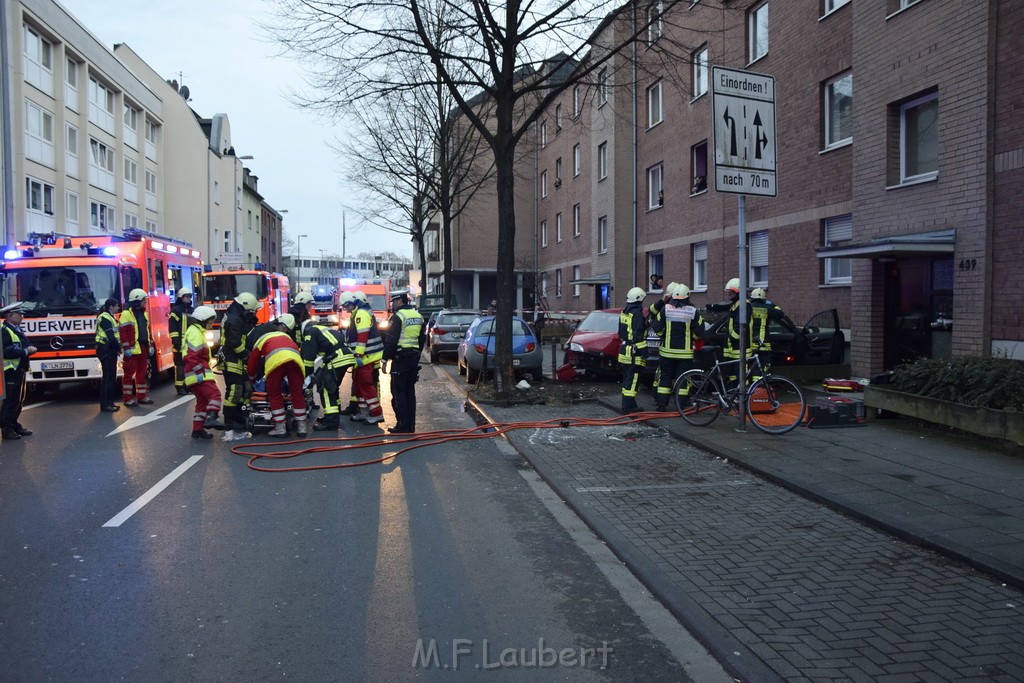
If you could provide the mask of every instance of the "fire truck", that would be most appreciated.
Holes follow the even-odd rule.
[[[220,337],[219,326],[224,313],[237,295],[243,292],[251,292],[261,304],[257,312],[258,323],[268,322],[287,312],[289,303],[289,281],[285,275],[258,269],[235,269],[203,272],[203,303],[217,311],[217,320],[212,329],[207,332],[207,340],[214,346],[218,346]]]
[[[5,252],[0,263],[0,306],[20,300],[26,304],[22,328],[38,351],[30,358],[29,389],[39,391],[66,382],[99,380],[102,376],[101,365],[96,356],[94,339],[96,318],[103,302],[110,297],[124,304],[130,291],[139,287],[148,293],[147,308],[156,352],[151,363],[153,374],[174,369],[168,327],[168,313],[178,289],[185,287],[199,293],[203,266],[200,252],[185,242],[139,229],[127,229],[123,235],[72,236],[34,233]]]
[[[383,330],[387,328],[390,316],[389,305],[390,285],[388,280],[359,280],[348,278],[339,278],[338,295],[345,291],[362,291],[367,297],[371,309],[372,309],[379,328]],[[349,324],[349,315],[343,312],[340,324],[341,328],[347,328]]]

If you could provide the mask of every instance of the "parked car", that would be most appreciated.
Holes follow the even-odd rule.
[[[428,321],[428,328],[426,332],[426,345],[431,362],[438,362],[440,354],[454,354],[458,352],[458,348],[471,324],[480,315],[472,310],[443,310],[436,313],[432,322]]]
[[[495,316],[482,316],[473,321],[458,347],[457,357],[459,374],[466,373],[468,383],[476,382],[484,368],[486,361],[487,371],[493,368],[495,347]],[[512,365],[517,375],[530,374],[534,380],[541,380],[543,376],[542,368],[543,356],[542,348],[533,330],[521,317],[512,316]]]
[[[773,364],[777,366],[836,364],[844,362],[845,338],[839,326],[839,317],[835,308],[816,313],[800,328],[787,317],[770,323],[769,333],[773,348]],[[618,373],[617,357],[619,348],[618,330],[618,315],[621,309],[603,309],[591,312],[569,338],[563,348],[565,352],[564,361],[586,374],[613,375]],[[707,326],[703,334],[704,344],[694,357],[699,367],[709,367],[724,345],[727,332],[728,314],[702,311]],[[651,358],[656,358],[661,339],[649,329],[647,342]],[[643,374],[649,378],[654,372],[656,364],[650,362]]]

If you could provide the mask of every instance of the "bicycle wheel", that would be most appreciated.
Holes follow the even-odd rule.
[[[678,410],[685,421],[694,426],[706,426],[712,423],[720,414],[716,385],[703,370],[693,369],[681,374],[673,384],[672,393]],[[684,387],[689,388],[685,395],[679,394]]]
[[[803,394],[797,385],[787,378],[778,376],[766,376],[753,383],[747,394],[747,413],[751,421],[760,430],[769,434],[782,434],[790,431],[802,422],[804,416],[806,403]]]

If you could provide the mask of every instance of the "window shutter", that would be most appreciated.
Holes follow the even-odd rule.
[[[852,214],[825,219],[825,246],[830,246],[845,241],[852,240],[852,234],[853,226]]]
[[[749,259],[749,263],[751,267],[768,265],[768,236],[766,231],[761,231],[750,235],[748,239]]]
[[[693,249],[693,255],[694,261],[707,261],[707,243],[705,242],[694,244]]]

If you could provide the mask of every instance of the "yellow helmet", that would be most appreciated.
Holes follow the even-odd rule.
[[[313,297],[311,293],[303,291],[297,294],[294,299],[294,304],[301,304],[305,305],[313,302]]]
[[[282,324],[290,330],[294,329],[296,321],[294,316],[290,313],[286,313],[279,316],[276,321],[278,324]]]
[[[262,305],[255,296],[255,295],[249,292],[243,292],[236,296],[234,300],[242,306],[246,311],[255,311],[260,309]]]
[[[131,302],[142,301],[146,299],[148,295],[146,291],[140,288],[132,289],[129,294],[128,301]]]

